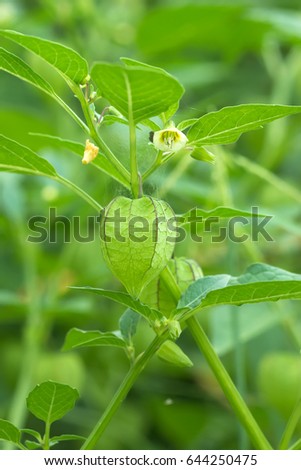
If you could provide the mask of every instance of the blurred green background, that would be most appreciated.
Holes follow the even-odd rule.
[[[124,0],[0,0],[0,26],[58,41],[75,49],[91,63],[97,60],[115,61],[122,55],[165,68],[182,82],[186,90],[176,122],[229,105],[244,103],[301,104],[301,19],[300,2],[295,0],[236,1]],[[56,207],[59,215],[80,216],[82,234],[87,232],[87,216],[95,216],[84,202],[53,182],[28,176],[0,174],[0,312],[0,417],[41,429],[41,423],[26,415],[24,396],[37,383],[50,378],[79,388],[81,398],[75,410],[53,426],[54,435],[65,431],[87,436],[127,371],[127,361],[121,351],[103,348],[94,348],[68,353],[59,352],[67,332],[72,327],[106,330],[117,330],[121,307],[101,298],[70,292],[67,285],[84,285],[122,289],[103,263],[97,238],[89,243],[64,243],[62,226],[56,243],[28,244],[28,219],[34,215],[48,216],[49,207]],[[197,205],[206,209],[227,205],[247,209],[254,206],[273,217],[267,228],[274,241],[267,242],[260,236],[258,241],[212,243],[208,233],[202,244],[187,240],[177,246],[176,254],[197,260],[206,275],[227,272],[236,275],[254,261],[266,262],[294,272],[301,273],[301,149],[300,116],[294,116],[268,125],[262,130],[246,134],[235,145],[214,149],[218,159],[215,166],[191,160],[174,161],[154,175],[146,187],[147,192],[167,199],[178,214]],[[104,449],[218,449],[251,448],[209,369],[198,352],[187,331],[178,342],[195,363],[192,369],[178,369],[154,359],[144,372],[98,445]],[[277,445],[301,389],[301,339],[300,302],[286,302],[239,307],[223,307],[207,310],[200,319],[229,371],[273,445]],[[123,190],[91,167],[84,167],[72,154],[44,146],[42,140],[29,133],[46,133],[84,142],[85,138],[66,114],[48,97],[15,78],[0,72],[0,132],[30,147],[50,160],[58,171],[85,189],[104,205]],[[20,56],[49,81],[71,106],[79,112],[79,106],[61,78],[41,60],[2,39],[0,44]],[[127,162],[127,134],[124,126],[115,124],[106,128],[104,135],[122,161]],[[139,132],[140,163],[143,169],[150,165],[146,133]],[[136,340],[138,352],[147,345],[151,336],[149,328],[141,322]]]

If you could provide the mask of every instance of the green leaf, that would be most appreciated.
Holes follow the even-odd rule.
[[[143,119],[145,120],[141,121],[141,124],[149,128],[153,131],[155,132],[161,130],[161,127],[153,121],[150,119]]]
[[[177,111],[179,107],[179,101],[177,101],[171,105],[166,111],[160,114],[160,117],[164,125],[164,126],[169,124],[168,123],[173,116],[174,116]]]
[[[198,120],[198,118],[192,118],[183,121],[178,124],[177,125],[176,127],[181,131],[185,130],[195,124]]]
[[[278,309],[276,303],[264,302],[258,309],[256,304],[245,304],[243,308],[237,306],[227,305],[223,305],[218,308],[214,309],[210,312],[209,322],[208,326],[213,346],[218,355],[222,356],[234,350],[237,346],[237,340],[233,332],[233,326],[234,316],[239,325],[239,335],[241,344],[245,344],[276,327],[280,323],[291,320],[293,315],[292,309]]]
[[[2,135],[0,135],[0,171],[5,171],[17,173],[24,173],[43,176],[55,177],[57,174],[53,166],[33,152],[30,149],[19,144],[13,140],[9,139]]]
[[[76,328],[72,328],[67,334],[62,350],[65,351],[72,349],[91,346],[111,346],[124,348],[126,345],[125,341],[116,334],[112,332],[90,331],[84,331]]]
[[[197,2],[189,1],[177,6],[177,2],[169,2],[169,6],[164,2],[158,2],[155,7],[147,11],[139,25],[136,42],[146,57],[172,58],[177,57],[185,57],[188,51],[200,51],[206,56],[213,53],[219,57],[223,54],[227,59],[235,57],[239,54],[248,51],[260,50],[266,31],[272,29],[265,24],[253,21],[248,16],[252,2],[242,1],[235,2],[231,1],[224,2],[216,1],[211,2],[207,1]],[[268,8],[269,15],[272,9]]]
[[[5,71],[31,84],[51,96],[56,95],[50,84],[39,75],[30,68],[25,62],[15,55],[9,52],[2,48],[0,48],[0,69]]]
[[[27,401],[27,408],[33,415],[45,422],[50,424],[60,419],[74,407],[75,402],[79,396],[77,390],[74,389],[67,385],[62,384],[50,381],[48,381],[36,386],[28,396]]]
[[[99,90],[99,93],[111,103],[122,115],[128,119],[133,118],[134,122],[137,123],[166,111],[172,105],[180,99],[183,93],[183,88],[176,79],[163,70],[156,67],[152,67],[146,64],[130,65],[123,66],[106,63],[97,63],[92,68],[91,75]]]
[[[187,136],[189,140],[202,145],[225,144],[233,143],[239,138],[242,133],[260,128],[265,124],[286,116],[301,112],[301,106],[267,105],[269,104],[245,104],[236,106],[223,108],[216,112],[209,113],[201,117],[190,129]]]
[[[156,70],[160,72],[166,73],[162,68],[156,67],[137,60],[130,58],[124,57],[120,57],[120,61],[126,66],[130,68],[133,67],[133,68],[137,67],[137,66],[147,70]]]
[[[19,444],[20,440],[20,430],[15,426],[13,424],[6,420],[0,419],[0,440],[3,440],[11,442],[17,444]]]
[[[140,317],[138,313],[129,308],[128,308],[119,319],[119,325],[120,331],[122,335],[126,342],[130,343],[132,342],[132,338],[136,333],[137,327]]]
[[[26,439],[25,444],[27,448],[27,449],[31,450],[35,450],[43,448],[42,447],[42,443],[37,442],[35,441],[27,440]]]
[[[122,292],[106,290],[100,288],[86,287],[70,287],[73,289],[79,291],[85,292],[92,293],[108,298],[121,304],[133,310],[138,313],[151,322],[159,321],[163,319],[163,316],[160,312],[145,305],[138,300],[132,298],[129,294]]]
[[[233,277],[229,275],[208,276],[196,281],[185,291],[178,304],[178,309],[187,308],[192,309],[188,314],[189,317],[195,310],[209,306],[226,304],[235,305],[241,305],[247,303],[252,303],[274,301],[288,299],[301,299],[301,275],[292,273],[266,264],[257,263],[250,266],[245,273],[237,277]]]
[[[85,147],[82,143],[60,138],[60,137],[45,134],[35,133],[30,134],[35,136],[40,140],[43,145],[49,145],[68,150],[81,157],[82,158],[84,153]],[[90,163],[99,170],[110,176],[127,188],[129,188],[129,185],[127,181],[119,172],[111,162],[102,154],[98,154],[96,158]]]
[[[29,135],[32,131],[49,134],[54,132],[54,122],[50,120],[46,121],[47,117],[47,112],[43,119],[35,106],[32,110],[28,107],[21,108],[21,106],[15,107],[5,107],[3,103],[0,108],[0,133],[8,138],[15,140],[17,138],[19,142],[35,151],[38,149],[34,145],[33,138]],[[8,88],[6,92],[10,92]],[[16,129],[18,130],[16,135]]]
[[[47,134],[39,133],[34,133],[32,132],[29,134],[37,138],[37,142],[42,146],[48,146],[55,147],[68,150],[78,155],[83,156],[84,151],[85,149],[85,145],[79,142],[73,141],[66,139],[61,138],[57,136]]]
[[[101,123],[101,125],[105,124],[106,125],[111,125],[115,123],[123,124],[124,125],[128,125],[128,121],[122,117],[113,115],[111,114],[106,114],[102,119],[100,123]]]
[[[192,367],[193,364],[189,357],[184,353],[180,347],[171,340],[166,340],[156,353],[159,358],[165,362],[180,367]]]
[[[101,205],[79,187],[70,181],[58,174],[56,172],[52,165],[29,149],[12,140],[0,135],[0,171],[4,171],[18,173],[22,173],[43,176],[47,176],[64,185],[79,195],[95,209],[99,211],[103,209]]]
[[[199,306],[200,304],[206,297],[211,291],[217,290],[226,287],[232,276],[225,274],[210,276],[206,276],[197,280],[189,286],[180,299],[178,305],[179,309],[183,308],[187,308],[192,309]]]
[[[197,223],[205,221],[205,220],[213,217],[221,219],[225,218],[240,217],[247,217],[245,218],[256,217],[260,218],[267,217],[272,217],[257,212],[257,208],[252,209],[251,211],[221,206],[223,207],[218,207],[209,211],[199,208],[195,208],[191,209],[185,213],[177,216],[178,223],[182,225],[188,224],[192,222],[197,222]]]
[[[38,442],[42,442],[42,438],[39,432],[36,431],[32,429],[24,428],[25,429],[21,429],[21,432],[25,434],[28,434],[34,437],[35,437]]]
[[[86,439],[82,436],[71,434],[65,434],[63,435],[57,436],[53,436],[50,440],[50,447],[52,447],[59,443],[59,442],[66,441],[70,441],[79,440],[83,441]]]
[[[86,60],[82,58],[79,54],[70,48],[62,45],[58,43],[32,36],[9,30],[0,30],[0,34],[5,37],[8,38],[41,57],[50,64],[64,76],[78,84],[83,83],[88,75],[88,66]]]

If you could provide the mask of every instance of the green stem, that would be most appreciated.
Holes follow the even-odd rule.
[[[146,181],[151,174],[158,168],[160,167],[162,161],[162,157],[163,155],[162,151],[158,151],[156,157],[154,161],[147,171],[143,174],[142,179],[144,181]]]
[[[138,357],[136,361],[130,369],[102,416],[84,443],[81,449],[86,450],[93,449],[113,417],[117,411],[138,377],[145,367],[148,362],[163,343],[169,337],[169,332],[165,331],[161,335],[156,337],[145,351]]]
[[[192,316],[186,320],[187,325],[199,348],[203,354],[217,379],[225,395],[242,424],[246,430],[252,442],[259,450],[272,449],[272,448],[262,432],[246,404],[236,388],[230,377],[216,353],[214,349],[201,326],[199,324],[195,316]],[[181,292],[171,272],[167,267],[161,274],[161,277],[164,283],[169,289],[171,294],[175,300],[179,299]]]
[[[106,157],[112,164],[120,174],[124,177],[126,181],[130,182],[130,174],[126,169],[120,162],[111,150],[99,135],[96,128],[90,111],[89,106],[81,90],[78,86],[74,86],[74,84],[69,84],[72,90],[80,102],[82,109],[84,115],[88,126],[86,129],[86,131],[100,148]]]
[[[297,403],[290,417],[284,432],[279,446],[279,450],[284,450],[288,449],[289,445],[289,444],[294,433],[296,427],[301,417],[301,398]]]
[[[163,166],[165,164],[172,158],[176,155],[179,156],[181,156],[180,151],[176,153],[174,152],[170,153],[163,158],[163,153],[160,151],[159,151],[156,159],[149,169],[144,173],[142,178],[144,182],[153,172],[154,172],[161,166]]]
[[[246,404],[239,393],[223,365],[212,346],[204,331],[194,315],[187,320],[187,325],[196,343],[203,354],[215,375],[225,395],[243,426],[246,430],[254,446],[259,450],[272,450],[271,446],[262,432]]]
[[[57,102],[73,119],[82,129],[85,133],[89,133],[89,128],[80,118],[61,98],[57,95],[55,93],[54,97]]]
[[[44,442],[43,447],[44,450],[49,450],[50,448],[50,431],[51,423],[48,421],[46,421],[45,428]]]
[[[301,450],[301,439],[300,439],[296,441],[289,449],[290,450]]]
[[[130,142],[130,156],[131,178],[131,183],[132,193],[134,198],[138,198],[139,197],[140,189],[140,185],[138,169],[136,150],[136,131],[134,122],[130,118],[129,122]]]
[[[131,179],[131,185],[132,193],[134,198],[138,198],[139,196],[140,183],[138,167],[136,149],[136,128],[133,115],[133,107],[131,87],[128,78],[126,74],[124,74],[124,78],[127,90],[128,100],[129,127],[130,147],[130,157]]]
[[[103,208],[98,202],[87,193],[69,180],[60,175],[58,175],[52,178],[55,180],[63,184],[77,194],[83,199],[87,202],[98,212],[100,212]]]
[[[244,346],[240,337],[240,316],[237,307],[233,306],[230,306],[231,319],[234,345],[234,374],[235,378],[234,382],[237,389],[243,398],[246,391],[246,383],[244,357]],[[220,196],[220,203],[224,206],[233,206],[233,198],[229,178],[229,172],[226,163],[226,157],[224,151],[220,148],[215,147],[214,149],[217,156],[216,166],[214,168],[213,177],[215,181],[215,189]],[[238,435],[239,449],[248,449],[248,437],[243,427],[239,421],[238,423]],[[230,266],[236,265],[239,261],[237,258],[237,252],[233,249],[233,245],[231,243],[228,248],[229,252],[228,259]],[[243,245],[247,250],[248,243]],[[253,248],[253,242],[249,245]]]
[[[240,325],[240,317],[238,311],[238,307],[231,306],[230,313],[231,311],[231,322],[233,334],[234,346],[235,344],[234,353],[234,360],[235,382],[238,391],[243,398],[246,393],[246,388],[245,365],[245,353],[242,340],[241,342]],[[244,429],[239,422],[239,437],[240,449],[248,449],[248,438]]]
[[[160,151],[158,152],[157,157],[151,166],[143,175],[143,181],[144,181],[155,171],[161,166],[162,166],[168,162],[172,158],[176,157],[179,161],[179,165],[176,167],[174,171],[178,171],[177,168],[181,166],[182,162],[186,163],[183,163],[183,167],[180,171],[184,172],[185,168],[194,160],[183,158],[190,154],[190,151],[185,148],[177,152],[173,152],[169,153],[163,157],[163,153]],[[174,173],[172,173],[172,178],[174,178]],[[179,175],[177,173],[177,179]],[[173,181],[172,184],[174,183]]]

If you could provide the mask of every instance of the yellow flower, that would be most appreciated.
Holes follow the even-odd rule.
[[[150,138],[154,145],[156,149],[160,150],[164,152],[176,152],[184,148],[188,140],[185,134],[183,133],[175,127],[170,127],[165,129],[152,133]]]
[[[87,164],[94,160],[98,154],[99,150],[99,148],[92,143],[87,139],[86,142],[84,154],[82,161],[83,164]]]

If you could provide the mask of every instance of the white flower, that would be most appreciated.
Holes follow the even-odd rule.
[[[87,139],[83,158],[82,157],[82,162],[83,164],[87,164],[94,160],[98,154],[99,150],[99,148],[92,143]]]
[[[176,152],[184,148],[188,140],[185,134],[173,126],[159,131],[154,132],[151,136],[151,140],[153,143],[156,149],[165,152]]]

